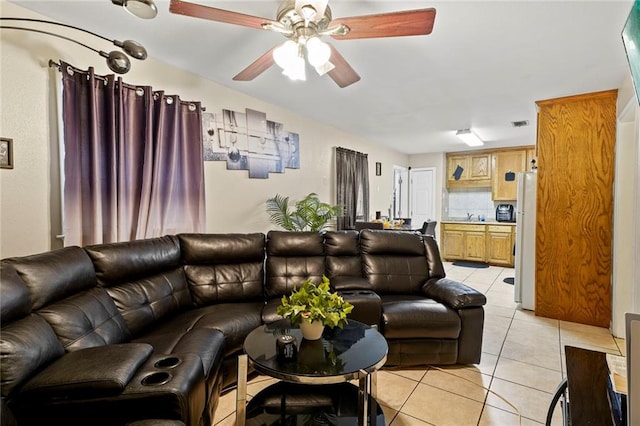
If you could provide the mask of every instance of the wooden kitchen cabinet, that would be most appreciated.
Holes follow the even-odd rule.
[[[493,264],[513,267],[514,263],[513,248],[515,226],[493,225],[489,225],[487,228],[487,262]]]
[[[447,187],[463,187],[467,188],[474,187],[489,187],[491,183],[491,154],[487,152],[479,152],[477,153],[467,153],[447,154]],[[459,166],[463,169],[459,179],[455,179],[454,173]]]
[[[463,182],[468,181],[469,167],[469,155],[447,155],[447,186],[451,185],[455,185],[462,181]],[[462,172],[458,180],[455,179],[454,174],[458,166],[462,168]]]
[[[485,261],[486,240],[485,239],[485,225],[480,225],[460,223],[442,223],[443,258],[447,260],[465,260],[483,262]]]
[[[511,225],[489,225],[470,222],[468,223],[442,223],[441,237],[442,241],[442,257],[446,260],[462,260],[487,263],[504,266],[513,266],[513,244],[515,227]]]
[[[469,163],[470,169],[469,176],[469,180],[480,181],[488,181],[491,177],[491,154],[487,153],[482,154],[474,154],[469,156]]]
[[[515,173],[517,178],[517,172],[522,172],[527,170],[527,149],[516,149],[518,150],[500,151],[493,154],[492,169],[492,199],[495,201],[514,201],[517,197],[517,179],[510,181],[506,180],[505,175],[509,172]]]
[[[470,230],[465,232],[465,260],[484,262],[486,261],[486,234],[484,229],[480,230]],[[477,226],[483,228],[485,226]]]
[[[443,245],[442,243],[443,257],[447,260],[463,260],[465,251],[464,248],[464,231],[453,229],[447,229],[447,225],[443,225],[442,236]]]

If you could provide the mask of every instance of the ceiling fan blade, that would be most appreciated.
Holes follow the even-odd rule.
[[[238,81],[251,81],[272,66],[275,62],[273,58],[273,51],[278,47],[276,46],[271,49],[261,56],[251,64],[235,76],[234,75],[233,80]]]
[[[434,8],[422,9],[352,17],[334,19],[331,23],[332,26],[342,24],[347,26],[350,30],[346,35],[332,34],[331,36],[336,39],[354,39],[422,35],[427,35],[431,33],[433,28],[436,11]]]
[[[267,19],[207,6],[180,0],[171,0],[169,9],[171,13],[184,15],[214,21],[228,23],[256,29],[263,29],[263,24],[269,24],[280,25],[277,22]]]
[[[328,43],[331,49],[331,54],[330,61],[335,67],[327,73],[338,85],[339,87],[343,88],[359,81],[361,78],[338,51],[334,46]]]

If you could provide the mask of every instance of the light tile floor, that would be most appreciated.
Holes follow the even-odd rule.
[[[491,267],[480,269],[455,266],[445,261],[447,277],[463,282],[484,293],[486,298],[482,361],[479,365],[434,367],[408,370],[383,370],[378,373],[378,401],[383,409],[387,423],[392,426],[450,425],[455,426],[480,426],[537,425],[544,424],[549,403],[553,393],[564,376],[564,345],[568,345],[624,355],[624,341],[613,337],[607,329],[538,317],[530,311],[518,309],[513,300],[514,285],[506,284],[503,279],[515,276],[513,268]],[[231,426],[235,424],[235,390],[221,396],[214,422],[215,426]],[[260,375],[249,382],[248,394],[253,395],[276,381]],[[554,416],[554,424],[561,424],[559,408]]]

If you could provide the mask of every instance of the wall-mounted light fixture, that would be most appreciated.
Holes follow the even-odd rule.
[[[28,22],[59,26],[87,33],[96,37],[107,41],[122,49],[125,53],[115,50],[108,53],[94,48],[69,37],[59,34],[31,27],[9,25],[0,25],[0,29],[19,30],[44,34],[59,38],[75,43],[95,52],[106,59],[109,69],[118,74],[123,74],[129,71],[131,67],[131,63],[127,55],[139,60],[143,60],[147,58],[147,50],[139,43],[132,40],[119,41],[110,39],[82,28],[56,22],[37,19],[21,18],[10,18],[0,17],[0,21]]]
[[[464,129],[456,131],[456,136],[463,140],[467,145],[472,146],[482,146],[484,143],[478,136],[469,129]]]
[[[153,0],[111,0],[113,4],[117,5],[122,7],[130,13],[135,16],[144,19],[150,19],[154,18],[158,14],[158,10]]]

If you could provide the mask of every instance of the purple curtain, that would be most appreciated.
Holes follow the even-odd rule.
[[[145,86],[130,86],[114,75],[96,76],[92,67],[86,72],[62,62],[62,116],[64,131],[64,223],[65,245],[83,245],[131,240],[185,232],[204,232],[205,226],[204,171],[202,156],[201,107],[198,102],[183,102],[176,96],[169,96]]]

